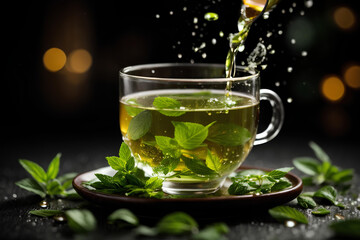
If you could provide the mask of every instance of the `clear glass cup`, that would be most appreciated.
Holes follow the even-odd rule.
[[[162,64],[150,64],[127,67],[120,71],[120,92],[119,96],[120,106],[120,128],[124,141],[129,147],[136,161],[138,167],[144,170],[147,175],[164,178],[163,191],[170,194],[200,194],[213,193],[221,187],[227,177],[241,165],[251,150],[253,145],[265,143],[275,137],[281,129],[284,117],[283,105],[277,94],[270,90],[260,88],[260,79],[259,72],[242,67],[236,67],[236,76],[230,79],[226,78],[224,65],[218,64],[181,64],[166,63]],[[265,131],[257,134],[259,118],[259,100],[268,100],[272,107],[272,116],[270,124]]]

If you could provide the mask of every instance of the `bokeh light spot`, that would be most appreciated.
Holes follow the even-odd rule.
[[[360,88],[360,66],[358,65],[353,65],[349,67],[345,70],[344,77],[345,82],[349,87],[356,88]]]
[[[61,70],[64,66],[66,62],[66,54],[61,49],[57,48],[49,48],[45,53],[43,57],[43,63],[46,69],[47,69],[52,72],[55,72]]]
[[[71,72],[78,73],[83,73],[87,72],[90,68],[92,64],[92,57],[90,53],[87,50],[83,49],[77,49],[70,53],[69,58],[68,65],[69,63],[69,69]]]
[[[344,96],[345,92],[345,87],[342,81],[338,77],[334,76],[329,76],[323,80],[321,87],[321,91],[324,97],[328,100],[333,101],[337,101],[341,99]]]
[[[350,8],[346,7],[340,7],[336,9],[334,13],[334,20],[336,24],[339,28],[344,29],[346,30],[351,28],[354,26],[356,19],[354,13]]]

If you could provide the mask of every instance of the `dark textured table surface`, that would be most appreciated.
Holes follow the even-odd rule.
[[[100,206],[86,205],[94,213],[98,221],[98,229],[85,237],[73,234],[66,224],[57,222],[52,219],[36,217],[28,214],[29,210],[40,209],[39,203],[41,198],[18,187],[13,183],[29,176],[18,162],[19,158],[29,159],[36,162],[45,167],[58,152],[62,153],[60,169],[60,174],[74,171],[79,173],[103,167],[108,165],[104,157],[117,154],[121,141],[120,137],[96,136],[81,137],[67,136],[54,138],[45,136],[35,139],[31,138],[18,140],[11,140],[1,146],[0,190],[0,239],[69,239],[74,238],[99,239],[133,239],[137,237],[131,229],[118,229],[106,223],[106,217],[110,211]],[[208,219],[196,218],[201,225],[224,220],[229,225],[230,231],[227,235],[228,239],[325,239],[334,238],[332,231],[328,227],[329,223],[336,221],[335,214],[339,214],[347,218],[360,218],[360,212],[357,208],[360,202],[360,185],[359,178],[355,177],[353,186],[347,195],[339,198],[349,207],[343,211],[334,206],[325,206],[331,210],[331,214],[323,217],[312,216],[309,210],[302,210],[309,218],[309,225],[301,224],[291,228],[278,223],[269,216],[266,211],[254,212],[250,209],[249,211],[236,213],[237,218],[217,219]],[[308,140],[314,140],[325,149],[331,158],[333,163],[343,168],[354,168],[356,173],[360,173],[360,153],[359,142],[349,142],[318,139],[309,139],[297,137],[286,137],[280,136],[269,143],[254,147],[244,165],[260,166],[267,168],[275,168],[292,166],[292,159],[299,156],[314,156],[308,145]],[[154,224],[156,219],[149,217],[144,217],[139,220],[145,224]],[[52,204],[68,204],[60,201]],[[300,172],[293,170],[294,173],[301,176]],[[296,207],[295,202],[288,203]],[[171,239],[178,239],[174,237],[167,237]],[[180,237],[179,239],[186,239],[186,237]]]

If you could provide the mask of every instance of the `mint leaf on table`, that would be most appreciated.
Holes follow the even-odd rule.
[[[218,123],[219,124],[215,124],[209,128],[209,131],[207,139],[208,141],[216,143],[225,146],[237,146],[244,145],[246,142],[250,140],[251,136],[251,134],[247,129],[240,126],[232,123],[228,124]]]
[[[308,175],[313,176],[314,176],[320,173],[320,170],[319,163],[316,159],[308,157],[298,157],[300,158],[295,158],[293,161],[294,166],[301,171]]]
[[[78,210],[80,209],[73,209],[65,211],[65,215],[68,222],[68,226],[75,232],[80,233],[85,233],[93,231],[97,228],[97,223],[96,219],[92,213],[88,210],[84,209]]]
[[[20,159],[19,162],[23,167],[34,179],[24,179],[17,182],[15,184],[20,187],[26,190],[36,194],[43,198],[45,198],[48,194],[52,199],[54,196],[71,197],[78,195],[73,192],[69,192],[68,189],[72,187],[72,180],[76,175],[76,173],[69,173],[59,177],[58,176],[60,161],[61,154],[59,152],[51,161],[46,172],[41,166],[34,162],[28,160]]]
[[[317,209],[312,211],[311,213],[314,215],[324,216],[325,215],[330,214],[330,210],[323,208],[319,208]]]
[[[119,209],[110,214],[107,219],[111,223],[119,222],[123,224],[127,224],[129,225],[136,226],[139,224],[139,220],[138,219],[132,212],[127,209],[126,209],[122,208],[124,209]]]
[[[312,197],[301,194],[299,194],[301,195],[297,197],[297,201],[300,206],[307,209],[308,208],[313,208],[317,206],[316,202],[314,201]]]
[[[183,212],[175,212],[168,215],[167,215],[160,220],[156,226],[157,229],[159,233],[163,234],[167,234],[178,235],[186,233],[193,233],[198,231],[198,223],[189,215]]]
[[[301,223],[308,224],[308,220],[306,216],[304,214],[297,210],[291,207],[287,206],[278,206],[273,208],[268,211],[271,216],[275,219],[280,222],[284,222],[290,220],[297,221],[295,222]]]
[[[317,158],[323,162],[330,162],[330,158],[326,153],[319,145],[312,141],[309,144],[310,148],[311,147],[315,154]]]
[[[35,210],[29,211],[30,214],[42,217],[51,217],[56,215],[63,214],[63,211],[59,210],[45,209],[41,209],[43,210]]]
[[[314,193],[314,197],[318,197],[321,198],[326,199],[331,202],[331,203],[335,205],[336,203],[337,192],[335,188],[331,186],[325,186],[321,188]]]
[[[180,109],[181,105],[181,103],[175,99],[168,97],[156,97],[153,102],[153,105],[156,109],[158,111],[163,115],[175,117],[180,116],[186,113],[186,111],[173,111]],[[163,109],[165,110],[160,110]]]
[[[198,232],[197,234],[193,235],[192,239],[195,240],[217,240],[226,239],[223,235],[229,232],[229,227],[224,223],[215,223],[211,225],[206,227]]]
[[[144,111],[143,111],[137,115],[132,119],[131,119],[127,132],[128,137],[133,140],[137,140],[144,136],[150,129],[152,122],[152,115],[151,111],[147,110],[146,110]]]
[[[202,124],[187,122],[180,122],[172,121],[172,125],[173,124],[175,128],[175,132],[174,133],[175,139],[181,147],[185,149],[190,150],[194,149],[200,146],[207,137],[208,135],[208,128],[216,122],[213,122],[206,126],[203,126]]]
[[[346,220],[335,222],[329,225],[330,229],[331,229],[335,232],[336,236],[350,238],[356,239],[360,238],[360,219],[350,219]]]

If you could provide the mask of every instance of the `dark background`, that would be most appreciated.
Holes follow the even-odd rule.
[[[223,63],[226,57],[229,33],[236,32],[241,2],[228,0],[200,1],[181,0],[177,1],[98,1],[60,0],[56,1],[11,1],[3,8],[2,21],[2,51],[3,69],[1,73],[1,115],[2,120],[1,135],[3,155],[10,151],[8,147],[20,144],[45,143],[54,139],[68,142],[75,138],[98,139],[116,139],[120,144],[121,138],[118,122],[118,70],[129,65],[162,62],[210,62]],[[262,71],[262,87],[276,91],[284,102],[286,114],[284,126],[279,137],[300,137],[306,140],[328,140],[341,143],[358,142],[360,115],[360,90],[346,86],[345,96],[339,101],[332,102],[324,98],[320,91],[320,84],[325,76],[334,74],[342,78],[346,65],[360,63],[359,50],[359,5],[357,1],[343,0],[314,0],[312,7],[307,7],[304,0],[283,0],[271,13],[269,19],[259,19],[252,28],[246,43],[245,57],[253,49],[261,37],[265,46],[271,45],[275,53],[268,53],[266,61],[267,68]],[[70,73],[66,67],[56,72],[50,72],[43,66],[43,54],[51,47],[61,48],[67,55],[76,48],[88,49],[92,57],[92,66],[85,74]],[[336,7],[347,6],[355,13],[356,22],[351,30],[342,30],[334,24],[333,15]],[[202,17],[209,11],[218,13],[220,18],[215,22],[208,22]],[[200,53],[191,48],[200,46],[203,41],[207,45]],[[219,37],[219,31],[224,31],[224,37]],[[215,45],[210,42],[214,37],[217,41]],[[263,113],[263,123],[268,120]],[[295,39],[296,43],[292,44],[290,39]],[[305,50],[308,56],[301,56]],[[195,25],[194,16],[199,20]],[[206,52],[206,58],[201,57]],[[267,112],[265,105],[263,112]],[[290,66],[293,70],[288,72]]]

